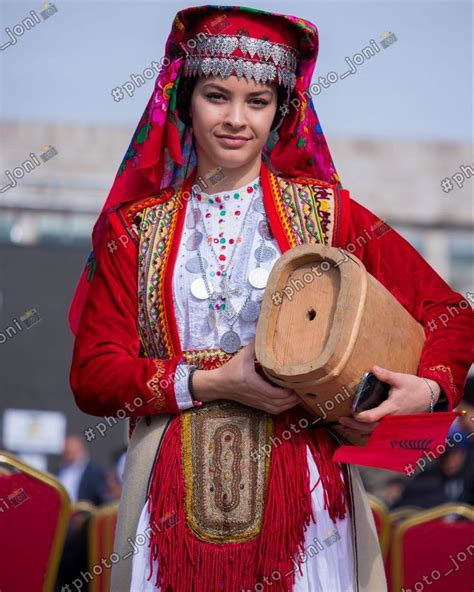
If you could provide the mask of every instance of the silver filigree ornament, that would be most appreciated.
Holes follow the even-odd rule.
[[[198,37],[194,39],[195,43],[194,49],[189,52],[185,59],[184,76],[203,75],[207,77],[211,74],[226,79],[233,73],[240,79],[245,76],[247,80],[253,79],[258,83],[264,83],[276,81],[292,91],[296,83],[297,52],[290,46],[252,37],[232,35],[213,35],[202,38]],[[242,52],[242,57],[231,55],[237,47]],[[255,62],[255,55],[263,61]]]

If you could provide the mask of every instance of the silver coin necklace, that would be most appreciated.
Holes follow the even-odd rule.
[[[223,276],[220,283],[221,292],[215,291],[209,283],[206,272],[208,261],[202,256],[200,246],[204,237],[197,229],[186,241],[186,248],[197,252],[195,257],[189,259],[185,267],[191,273],[200,273],[201,277],[192,282],[191,291],[195,297],[202,300],[206,299],[210,301],[208,321],[211,328],[215,328],[217,322],[216,313],[216,303],[219,298],[224,301],[225,310],[220,312],[230,321],[230,329],[223,334],[219,342],[222,349],[228,353],[234,353],[241,347],[241,340],[239,334],[232,329],[238,317],[244,321],[253,322],[258,318],[260,310],[259,302],[251,301],[252,289],[248,293],[242,306],[238,312],[233,307],[230,300],[231,295],[241,296],[243,292],[242,287],[231,288],[230,284],[231,274],[231,265],[239,240],[236,240],[226,269],[222,272]],[[254,253],[258,265],[249,274],[248,279],[252,288],[262,289],[266,286],[269,274],[266,270],[260,267],[261,262],[268,260],[278,253],[264,243],[274,237],[266,220],[260,220],[258,227],[258,231],[261,237],[261,243]],[[212,241],[205,225],[201,210],[193,206],[186,222],[187,228],[196,228],[199,217],[201,219],[209,246],[218,266],[221,266],[212,246]],[[240,229],[238,237],[241,238],[250,209],[265,214],[263,200],[258,196],[248,208]]]
[[[202,267],[207,270],[208,262],[202,256],[199,248],[205,235],[196,228],[198,220],[201,219],[208,244],[212,254],[216,262],[217,268],[221,267],[221,263],[212,246],[212,239],[207,231],[201,211],[194,203],[195,198],[193,190],[191,193],[191,201],[193,206],[187,220],[187,227],[195,230],[189,237],[185,244],[186,249],[190,251],[197,251],[197,255],[189,260],[186,269],[192,273],[201,273],[201,277],[193,281],[191,285],[191,293],[197,298],[202,300],[208,299],[211,295],[228,297],[231,291],[230,286],[230,275],[229,270],[231,269],[234,256],[245,226],[251,208],[248,208],[241,225],[239,233],[233,247],[227,266],[221,273],[222,277],[219,283],[220,292],[208,289],[209,281],[205,282],[202,273]],[[243,292],[241,288],[236,288],[232,292],[239,297]]]

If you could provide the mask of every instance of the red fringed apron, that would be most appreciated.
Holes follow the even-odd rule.
[[[323,428],[312,430],[298,426],[311,425],[313,419],[302,411],[294,409],[278,416],[272,416],[241,405],[222,401],[187,411],[173,418],[165,434],[153,472],[149,492],[149,502],[151,539],[150,570],[152,575],[154,559],[158,559],[158,572],[155,576],[155,583],[163,592],[216,591],[230,592],[251,589],[278,571],[278,580],[272,579],[272,589],[278,592],[290,592],[295,581],[295,558],[299,552],[304,553],[304,533],[311,519],[315,522],[312,507],[306,447],[311,449],[323,483],[326,510],[333,521],[346,517],[347,476],[331,458],[337,445],[327,430]],[[152,526],[168,523],[171,516],[173,526],[157,528]]]

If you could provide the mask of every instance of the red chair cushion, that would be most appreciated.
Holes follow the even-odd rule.
[[[426,523],[410,527],[403,535],[402,544],[403,584],[406,592],[424,589],[428,589],[432,592],[444,592],[451,590],[458,592],[472,592],[474,580],[474,523],[468,520],[454,522],[438,519]]]
[[[0,538],[1,576],[1,592],[17,592],[21,590],[42,590],[45,580],[63,502],[58,491],[49,485],[27,474],[14,472],[9,474],[0,474],[0,521],[2,534]],[[62,547],[56,551],[61,554]]]

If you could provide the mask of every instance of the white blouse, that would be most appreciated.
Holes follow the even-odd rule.
[[[296,568],[296,581],[293,592],[353,592],[353,555],[350,518],[348,511],[345,519],[333,523],[324,507],[324,494],[321,481],[315,486],[319,479],[319,473],[310,449],[306,448],[312,494],[312,503],[316,524],[311,523],[305,533],[306,561],[301,565],[302,573]],[[216,254],[225,253],[227,263],[232,252],[231,239],[237,240],[246,213],[248,213],[242,235],[242,241],[235,246],[230,285],[244,286],[247,290],[251,288],[248,278],[249,272],[258,265],[254,253],[261,244],[261,236],[258,230],[259,222],[265,219],[265,214],[252,207],[253,202],[262,198],[260,180],[257,176],[253,181],[235,190],[210,194],[202,192],[197,206],[202,213],[208,236],[226,239],[226,249],[219,249],[221,242],[213,242]],[[207,319],[209,301],[199,299],[191,293],[191,283],[201,276],[197,273],[190,273],[185,267],[187,261],[196,255],[196,250],[190,251],[185,247],[189,238],[196,230],[203,232],[204,237],[200,245],[202,256],[208,261],[207,278],[213,289],[219,290],[217,275],[210,275],[216,272],[218,264],[211,251],[201,221],[193,228],[190,211],[193,206],[190,199],[186,205],[186,221],[177,256],[173,277],[173,296],[177,325],[183,350],[220,348],[219,341],[223,334],[230,329],[229,322],[220,316],[214,329],[210,326]],[[149,547],[143,544],[133,558],[132,582],[130,592],[157,592],[151,581],[147,581],[149,558]],[[182,362],[180,371],[175,374],[175,390],[179,407],[185,410],[193,405],[187,386],[187,374],[191,366]],[[233,327],[240,337],[242,346],[248,344],[255,336],[257,321],[247,322],[238,318]],[[264,244],[275,251],[273,257],[259,264],[269,272],[281,253],[275,238],[270,237]],[[147,506],[145,502],[137,529],[137,535],[146,535],[149,523]],[[240,296],[231,296],[232,305],[238,311],[245,300],[244,294]],[[252,288],[252,300],[261,301],[264,289]],[[157,562],[154,563],[153,581],[156,576]],[[225,214],[219,215],[225,209]]]
[[[215,328],[211,327],[207,319],[209,301],[199,299],[191,293],[191,283],[202,274],[188,272],[184,266],[189,259],[196,256],[197,251],[188,251],[185,244],[196,229],[205,235],[200,245],[201,255],[210,264],[206,270],[207,280],[215,289],[219,290],[218,276],[210,274],[217,272],[217,261],[206,238],[206,233],[216,240],[221,232],[227,240],[226,249],[219,249],[220,243],[213,242],[214,253],[219,257],[219,251],[226,254],[226,268],[235,243],[230,244],[228,239],[236,239],[242,231],[242,241],[236,245],[231,264],[231,286],[243,286],[246,291],[240,296],[231,294],[231,303],[235,310],[239,311],[245,301],[248,290],[252,290],[251,299],[260,303],[265,289],[252,288],[248,278],[250,271],[259,265],[254,253],[261,245],[262,237],[258,231],[258,224],[266,219],[266,215],[251,207],[255,202],[262,199],[261,187],[258,176],[250,182],[232,191],[209,194],[201,192],[201,201],[186,201],[186,222],[179,247],[173,277],[173,300],[180,339],[183,350],[220,348],[219,341],[223,334],[230,329],[230,323],[223,315],[219,315]],[[181,362],[175,376],[175,392],[180,409],[190,408],[193,404],[187,386],[188,371],[192,366]],[[255,336],[257,322],[247,322],[238,317],[232,329],[239,334],[242,346],[248,344]],[[264,246],[274,249],[274,255],[268,260],[260,262],[260,266],[269,272],[281,254],[277,241],[274,237],[264,241]],[[198,220],[195,228],[190,228],[191,215],[190,210],[198,206],[203,218]],[[219,215],[223,211],[227,212],[223,215]]]

